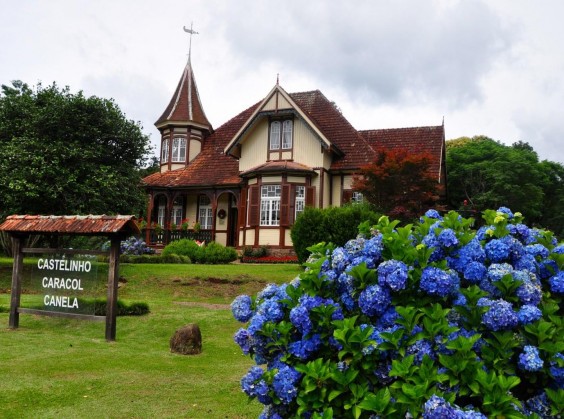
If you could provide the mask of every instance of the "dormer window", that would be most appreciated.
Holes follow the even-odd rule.
[[[172,162],[177,162],[184,163],[186,160],[186,139],[182,137],[174,137],[172,145]]]
[[[281,121],[279,120],[272,121],[270,127],[270,150],[288,150],[292,149],[293,129],[293,121],[290,119]]]

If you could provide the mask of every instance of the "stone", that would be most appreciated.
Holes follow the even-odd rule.
[[[187,324],[176,331],[170,340],[170,348],[171,352],[187,355],[191,355],[200,354],[202,351],[202,340],[200,328],[197,324]]]

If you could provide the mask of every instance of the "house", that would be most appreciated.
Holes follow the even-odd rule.
[[[191,63],[189,58],[169,105],[155,124],[161,134],[160,171],[145,178],[144,182],[149,198],[147,214],[150,222],[145,239],[153,246],[161,246],[180,237],[189,237],[238,247],[251,246],[267,246],[280,252],[292,250],[290,231],[293,223],[307,205],[322,208],[339,205],[362,198],[350,189],[354,173],[375,159],[375,150],[381,147],[401,147],[416,151],[429,151],[434,156],[433,169],[439,183],[445,183],[445,145],[444,124],[437,126],[359,131],[354,128],[335,105],[318,90],[289,94],[277,83],[264,98],[214,130],[206,116],[199,95]]]

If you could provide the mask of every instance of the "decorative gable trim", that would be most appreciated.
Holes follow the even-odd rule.
[[[293,113],[305,122],[306,126],[314,133],[324,148],[335,150],[335,146],[331,143],[312,120],[306,115],[285,90],[277,84],[269,93],[235,135],[224,149],[225,154],[230,155],[237,155],[232,151],[240,142],[244,137],[246,132],[248,132],[261,117],[267,115],[277,115],[280,113]],[[278,104],[278,95],[282,96],[285,102],[290,103],[291,109],[286,107],[279,109],[265,109],[272,99]]]

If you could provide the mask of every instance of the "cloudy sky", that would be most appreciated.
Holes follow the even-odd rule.
[[[192,23],[199,34],[192,38],[192,62],[203,106],[214,128],[263,98],[275,84],[278,73],[281,86],[290,93],[318,89],[337,104],[356,129],[385,128],[440,125],[444,119],[447,139],[463,136],[485,135],[509,145],[518,140],[529,142],[541,158],[564,163],[564,24],[564,2],[557,0],[350,0],[346,2],[315,0],[256,1],[246,0],[20,0],[0,0],[3,21],[0,27],[0,84],[21,80],[31,85],[56,83],[87,94],[114,99],[130,120],[140,121],[155,146],[160,136],[153,124],[167,106],[187,60],[189,37],[182,29]]]

